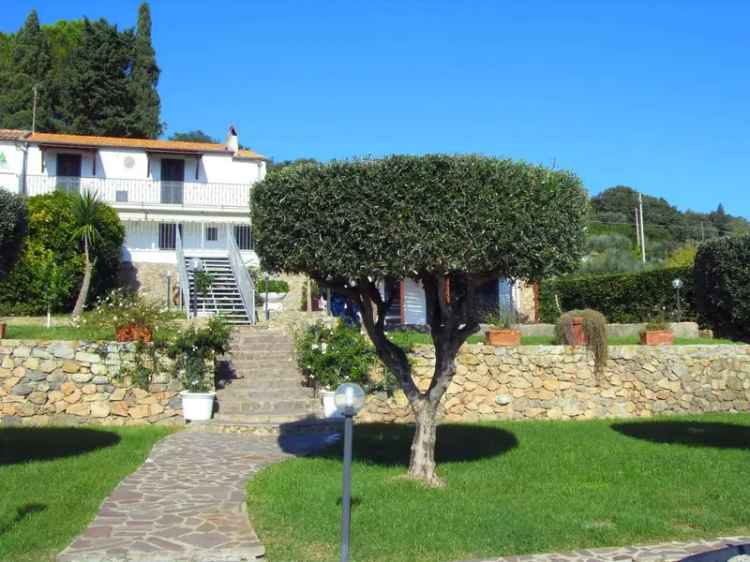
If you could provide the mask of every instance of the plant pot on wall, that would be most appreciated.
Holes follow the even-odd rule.
[[[138,326],[134,324],[130,324],[123,327],[118,327],[116,330],[116,340],[119,342],[124,342],[141,341],[147,343],[152,342],[152,333],[150,328],[143,326]]]
[[[497,346],[519,346],[521,343],[521,334],[520,330],[512,329],[506,329],[490,328],[485,332],[486,342],[488,345]]]
[[[183,418],[188,421],[206,421],[211,419],[213,412],[214,401],[216,393],[212,392],[194,393],[195,392],[182,391],[180,395],[182,399]]]
[[[640,339],[641,345],[648,345],[652,346],[665,345],[673,345],[673,332],[666,330],[660,330],[658,331],[645,331],[640,333]]]
[[[569,343],[575,346],[583,346],[588,344],[588,340],[585,333],[584,328],[584,317],[574,317],[572,320],[571,332],[573,341]]]

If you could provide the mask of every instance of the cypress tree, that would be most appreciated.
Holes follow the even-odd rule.
[[[80,39],[71,59],[71,63],[65,75],[61,95],[63,128],[65,132],[74,134],[116,136],[130,136],[133,105],[129,85],[133,44],[133,31],[118,32],[117,27],[103,19],[93,22],[85,19]]]
[[[32,125],[33,101],[34,96],[33,91],[36,85],[38,92],[36,123],[36,130],[41,131],[49,130],[51,115],[51,109],[49,76],[51,65],[49,46],[45,35],[40,28],[37,12],[32,9],[24,24],[11,41],[8,64],[0,65],[0,84],[4,85],[0,91],[0,127],[30,129]]]
[[[140,5],[134,41],[133,60],[132,72],[130,78],[130,89],[134,104],[130,133],[134,137],[156,138],[163,132],[163,125],[160,120],[160,99],[156,88],[159,80],[160,70],[157,64],[151,38],[151,29],[152,25],[149,5],[145,2]]]

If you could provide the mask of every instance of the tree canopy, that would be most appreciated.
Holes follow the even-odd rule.
[[[63,20],[51,25],[40,25],[36,12],[32,11],[21,29],[16,34],[0,35],[0,83],[4,84],[0,96],[0,127],[30,129],[32,125],[33,87],[38,86],[36,131],[155,138],[162,132],[159,97],[156,88],[160,74],[151,42],[151,19],[147,4],[142,4],[139,10],[137,29],[119,30],[105,20]]]
[[[0,188],[0,280],[2,280],[15,262],[22,247],[24,237],[28,227],[28,215],[25,201],[22,197]]]
[[[437,408],[455,372],[455,357],[461,345],[478,329],[481,312],[478,295],[480,285],[496,277],[534,279],[575,269],[582,251],[588,199],[579,179],[571,173],[513,161],[475,156],[428,155],[424,156],[393,156],[377,160],[292,165],[271,172],[252,192],[251,210],[258,255],[265,270],[306,273],[323,285],[348,295],[358,307],[365,328],[381,360],[397,378],[417,420],[408,475],[432,485],[440,485],[434,459]],[[429,388],[422,392],[416,385],[406,353],[385,336],[385,318],[389,305],[379,291],[379,281],[387,277],[416,278],[424,290],[427,316],[436,356],[435,369]]]
[[[202,130],[198,129],[184,132],[175,132],[170,136],[170,140],[188,142],[194,142],[217,143],[218,141]]]

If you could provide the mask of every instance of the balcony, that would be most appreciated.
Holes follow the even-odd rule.
[[[91,177],[71,177],[40,175],[26,175],[26,195],[31,196],[49,193],[55,191],[64,191],[70,193],[96,192],[101,200],[118,208],[136,208],[140,207],[169,208],[248,209],[250,184],[161,181],[144,179],[122,179]]]

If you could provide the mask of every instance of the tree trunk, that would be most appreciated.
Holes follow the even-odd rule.
[[[72,318],[79,318],[84,309],[88,294],[92,275],[92,268],[89,256],[88,241],[84,238],[84,254],[85,264],[83,281],[72,313]]]
[[[424,482],[429,486],[437,487],[444,485],[436,473],[435,453],[437,422],[437,403],[433,404],[428,398],[421,398],[418,403],[414,406],[416,422],[416,428],[411,448],[411,456],[408,476]]]

